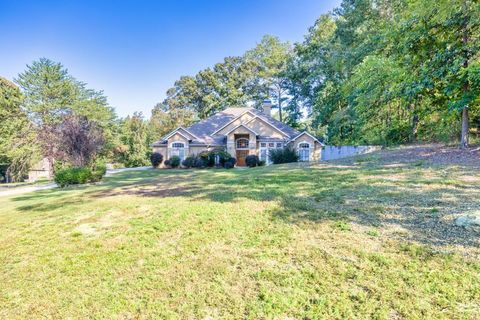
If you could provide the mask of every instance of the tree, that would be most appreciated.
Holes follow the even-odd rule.
[[[91,165],[97,155],[102,149],[105,141],[103,133],[100,127],[95,123],[91,121],[86,117],[73,114],[69,114],[63,118],[56,131],[58,134],[58,150],[56,158],[77,167],[83,167]]]
[[[37,158],[38,150],[34,143],[35,135],[28,120],[26,115],[21,108],[23,101],[23,96],[18,87],[11,82],[1,77],[0,78],[0,163],[4,163],[6,171],[4,173],[7,179],[11,178],[14,182],[22,179],[26,176],[31,165]]]
[[[460,110],[461,114],[461,131],[460,146],[464,148],[468,147],[469,141],[469,110],[473,107],[478,107],[478,97],[480,93],[478,86],[480,79],[477,74],[480,44],[480,4],[476,1],[465,0],[459,1],[446,1],[446,4],[437,10],[442,13],[435,17],[436,23],[441,23],[444,36],[442,42],[445,44],[439,54],[440,59],[435,66],[442,70],[445,75],[443,78],[445,86],[445,92],[449,98],[449,105],[452,110]]]
[[[178,127],[186,127],[193,123],[195,116],[194,112],[186,108],[182,108],[176,107],[168,108],[165,104],[159,103],[152,108],[152,113],[148,124],[150,135],[154,141],[159,139],[171,131]]]
[[[287,42],[281,42],[279,38],[271,35],[265,35],[259,43],[252,49],[246,52],[245,57],[247,61],[252,61],[256,66],[256,75],[259,79],[259,86],[265,88],[261,91],[266,94],[265,98],[272,96],[277,106],[279,114],[279,120],[283,122],[285,120],[283,114],[283,103],[288,100],[288,90],[286,72],[289,61],[292,54],[292,46]]]
[[[54,156],[57,151],[55,131],[55,126],[61,121],[61,117],[66,114],[73,104],[75,95],[74,81],[68,74],[67,70],[59,63],[56,63],[48,59],[42,58],[38,61],[34,61],[31,65],[27,65],[27,70],[19,75],[15,81],[18,83],[25,96],[24,108],[27,115],[34,126],[43,156],[47,158],[50,164],[50,168],[53,168]]]
[[[129,116],[122,120],[120,126],[120,140],[121,144],[116,148],[116,154],[120,161],[128,167],[136,167],[150,164],[149,163],[150,148],[148,138],[148,127],[143,117],[142,113],[135,112],[133,116]]]
[[[182,109],[184,114],[194,114],[194,118],[203,119],[230,106],[242,106],[253,101],[262,95],[263,87],[259,85],[255,76],[256,64],[251,61],[247,61],[242,57],[226,57],[223,62],[217,64],[212,68],[208,68],[200,71],[194,76],[184,76],[175,82],[173,87],[168,90],[166,99],[162,103],[167,111],[176,110],[177,114]]]
[[[63,121],[64,117],[72,113],[87,117],[89,121],[94,122],[103,129],[106,139],[111,140],[112,125],[115,119],[114,111],[108,105],[102,92],[87,89],[85,84],[73,78],[62,64],[45,58],[42,58],[27,66],[27,69],[17,77],[16,81],[19,85],[25,97],[23,108],[29,119],[36,134],[36,139],[42,154],[50,163],[52,169],[55,157],[59,149],[56,133],[57,126]]]

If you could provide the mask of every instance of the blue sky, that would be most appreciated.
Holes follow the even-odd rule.
[[[86,1],[32,1],[0,0],[0,76],[12,79],[25,69],[25,65],[42,56],[63,63],[76,78],[87,83],[91,88],[104,90],[109,102],[121,117],[140,110],[148,117],[154,105],[165,97],[166,90],[182,75],[193,75],[198,71],[220,61],[226,56],[240,55],[255,45],[265,33],[279,36],[282,40],[293,42],[301,41],[307,30],[321,14],[329,12],[339,5],[339,0],[324,1],[318,0],[234,0],[212,1],[201,0],[165,1],[116,1],[110,0]]]

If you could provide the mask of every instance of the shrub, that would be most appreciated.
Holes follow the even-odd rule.
[[[194,167],[199,168],[204,168],[208,166],[209,164],[209,159],[208,157],[204,157],[198,156],[197,158],[196,156],[194,163]]]
[[[299,158],[298,155],[295,150],[289,147],[286,147],[282,149],[274,149],[269,151],[269,156],[271,161],[275,164],[297,162]]]
[[[83,184],[88,182],[92,180],[92,172],[89,168],[81,167],[74,167],[72,168],[67,168],[59,170],[55,173],[54,180],[60,187],[64,187],[70,185],[79,184]]]
[[[259,162],[258,160],[258,166],[265,166],[266,162],[264,160],[260,160]]]
[[[170,160],[165,160],[164,163],[165,166],[169,167],[171,164]]]
[[[107,169],[106,163],[103,161],[97,161],[94,166],[93,170],[91,171],[92,175],[90,181],[92,182],[96,182],[101,181],[103,177],[106,173]]]
[[[258,165],[259,161],[259,160],[258,156],[254,155],[248,155],[245,159],[246,165],[249,167],[256,167]]]
[[[198,164],[198,166],[196,164],[196,167],[200,167],[200,168],[207,167],[213,167],[215,162],[213,152],[207,151],[202,151],[197,157],[196,161]],[[201,161],[199,160],[200,158],[201,160]]]
[[[231,157],[227,159],[226,160],[224,164],[224,167],[228,169],[230,169],[234,167],[236,163],[236,159],[232,157]]]
[[[187,167],[185,168],[190,168],[194,166],[195,162],[195,157],[193,156],[189,156],[182,161],[182,166]]]
[[[230,154],[229,154],[223,150],[217,149],[216,150],[208,151],[203,151],[195,157],[195,161],[193,167],[201,168],[219,166],[224,166],[225,163],[227,159],[231,158]]]
[[[180,161],[181,161],[180,157],[176,156],[172,156],[170,159],[170,166],[173,168],[175,168],[179,166],[180,165]]]
[[[125,168],[125,165],[122,163],[113,163],[113,168],[116,169],[121,169]]]
[[[153,153],[152,153],[150,157],[151,163],[154,168],[158,168],[161,163],[162,163],[163,159],[163,155],[161,153],[155,152]]]

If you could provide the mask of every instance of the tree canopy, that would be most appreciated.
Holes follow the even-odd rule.
[[[195,75],[180,78],[169,91],[163,104],[165,114],[181,109],[190,111],[189,122],[204,118],[228,106],[251,104],[257,106],[266,98],[271,98],[277,108],[279,120],[298,127],[305,127],[321,136],[330,144],[361,143],[389,144],[406,143],[418,140],[452,140],[460,138],[462,147],[468,145],[469,129],[472,125],[479,133],[479,49],[480,3],[472,0],[343,0],[334,13],[322,15],[308,31],[303,41],[292,46],[268,34],[253,48],[240,57],[228,57],[222,62]]]

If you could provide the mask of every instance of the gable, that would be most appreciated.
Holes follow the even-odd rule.
[[[177,132],[175,133],[169,137],[167,141],[168,145],[169,145],[174,142],[179,141],[177,142],[182,142],[186,144],[188,147],[189,141],[189,139],[184,135],[180,132]]]
[[[177,129],[177,133],[179,133],[185,136],[187,139],[192,140],[197,138],[197,137],[185,129],[181,127]]]
[[[240,125],[244,124],[251,120],[255,117],[252,113],[248,112],[245,112],[245,113],[238,117],[234,119],[222,128],[215,133],[215,134],[224,135],[226,134],[233,129],[239,126]]]
[[[245,124],[249,127],[249,128],[258,133],[259,135],[264,136],[275,138],[281,138],[288,137],[288,135],[268,122],[259,117],[255,117]]]
[[[182,127],[180,127],[172,131],[157,142],[154,144],[158,144],[161,143],[165,141],[171,141],[171,137],[176,136],[181,136],[182,138],[183,139],[187,141],[190,140],[198,139],[195,135],[190,132]]]
[[[225,133],[226,135],[242,133],[247,133],[252,134],[256,136],[259,134],[247,126],[243,124],[242,124],[238,126]]]

